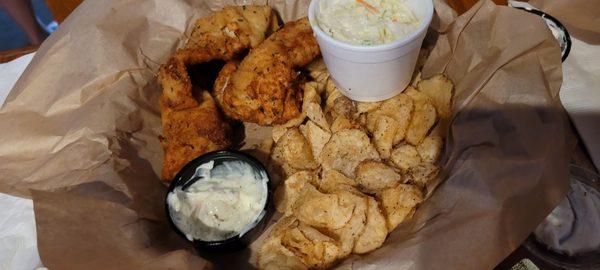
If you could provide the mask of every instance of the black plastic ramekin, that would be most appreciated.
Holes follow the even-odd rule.
[[[200,156],[190,162],[181,169],[170,184],[165,200],[165,205],[167,218],[173,230],[183,238],[189,241],[184,234],[175,224],[171,216],[170,208],[167,202],[166,197],[171,192],[177,187],[182,185],[192,178],[198,166],[214,160],[216,166],[226,161],[242,161],[247,163],[259,173],[262,172],[267,176],[267,182],[268,192],[267,199],[260,217],[253,225],[255,226],[241,236],[239,234],[225,240],[213,241],[192,240],[193,244],[200,253],[224,253],[238,251],[245,248],[263,232],[273,211],[272,196],[272,188],[268,174],[263,164],[255,158],[243,152],[228,150],[210,152]],[[201,179],[196,181],[203,181]]]

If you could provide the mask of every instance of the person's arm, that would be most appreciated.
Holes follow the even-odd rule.
[[[0,0],[0,4],[23,30],[27,36],[28,39],[32,45],[39,45],[45,39],[47,35],[44,31],[38,24],[35,17],[31,4],[30,0]]]

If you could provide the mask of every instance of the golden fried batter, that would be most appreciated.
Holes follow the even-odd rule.
[[[269,6],[241,6],[239,7],[228,7],[210,16],[202,18],[197,21],[186,47],[178,50],[159,70],[158,79],[163,89],[160,103],[163,133],[160,138],[164,152],[162,179],[170,181],[185,164],[203,153],[228,147],[231,143],[231,128],[229,123],[224,120],[212,97],[208,92],[204,91],[196,99],[192,90],[192,84],[187,71],[186,66],[197,64],[214,60],[229,60],[246,49],[258,45],[270,31],[277,19]]]
[[[298,84],[298,72],[294,69],[306,65],[318,56],[320,52],[307,18],[303,18],[286,24],[282,28],[269,37],[256,48],[252,50],[239,64],[234,61],[228,62],[221,71],[215,83],[215,97],[225,114],[235,119],[267,125],[284,123],[300,114],[302,98],[302,93]]]
[[[186,65],[193,65],[219,59],[227,61],[248,48],[256,46],[264,40],[266,35],[270,32],[273,22],[276,18],[270,7],[266,6],[240,6],[238,7],[226,7],[210,16],[199,19],[196,23],[186,47],[178,50],[160,69],[158,79],[163,87],[163,94],[161,98],[161,106],[179,110],[198,106],[198,102],[194,98],[192,94],[192,85],[186,69]]]
[[[228,147],[231,143],[231,128],[228,122],[223,121],[222,117],[212,97],[207,91],[202,92],[202,100],[199,106],[183,110],[176,110],[166,109],[162,111],[163,134],[160,138],[164,153],[162,179],[170,181],[175,175],[187,162],[204,153],[221,149]]]

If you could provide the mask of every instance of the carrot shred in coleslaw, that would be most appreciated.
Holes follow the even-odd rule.
[[[368,10],[375,13],[379,13],[379,10],[373,6],[363,0],[356,0],[356,2],[362,5]]]

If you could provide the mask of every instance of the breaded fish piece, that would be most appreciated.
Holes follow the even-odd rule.
[[[186,65],[193,65],[215,60],[223,60],[227,61],[250,47],[254,47],[261,43],[271,31],[273,22],[276,18],[271,8],[267,6],[238,6],[236,7],[227,7],[209,16],[199,19],[196,23],[191,35],[190,39],[185,47],[176,51],[168,61],[159,69],[158,80],[164,89],[161,98],[161,107],[167,107],[177,110],[198,106],[198,102],[193,98],[191,81],[187,72]]]
[[[183,110],[175,110],[167,109],[162,111],[162,118],[163,134],[159,137],[164,151],[163,166],[161,178],[168,181],[172,180],[179,170],[187,163],[196,157],[204,153],[221,149],[228,147],[231,143],[231,128],[228,122],[225,122],[222,118],[211,95],[207,92],[202,92],[202,100],[199,106]]]
[[[198,156],[207,152],[227,148],[231,143],[231,128],[230,123],[224,120],[211,95],[207,92],[203,91],[194,97],[191,80],[185,66],[197,64],[217,59],[229,60],[239,53],[262,42],[271,29],[275,16],[270,7],[266,6],[242,6],[238,7],[227,7],[213,15],[202,18],[197,21],[186,47],[178,50],[160,69],[158,75],[158,82],[162,85],[163,90],[160,100],[161,115],[163,130],[160,140],[164,151],[163,168],[161,178],[170,182],[176,174],[185,164]]]
[[[296,68],[309,64],[320,52],[307,18],[303,18],[286,24],[249,53],[239,64],[234,61],[228,62],[221,71],[215,82],[215,98],[226,115],[238,120],[266,125],[281,124],[301,114],[302,97]]]

